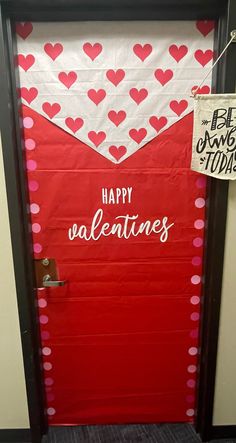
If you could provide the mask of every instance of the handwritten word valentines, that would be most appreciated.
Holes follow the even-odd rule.
[[[194,132],[193,143],[192,168],[196,171],[219,178],[228,179],[236,179],[236,94],[228,95],[218,94],[213,95],[198,97],[195,108]]]
[[[116,216],[113,224],[104,220],[104,213],[103,209],[99,208],[92,219],[90,228],[84,225],[79,226],[75,223],[69,228],[68,233],[69,240],[73,241],[77,238],[86,240],[87,241],[92,240],[96,241],[103,237],[115,236],[120,239],[122,238],[127,239],[131,237],[136,237],[142,234],[149,236],[152,234],[158,235],[160,242],[164,243],[168,240],[169,230],[175,223],[169,223],[168,216],[163,216],[161,219],[141,221],[139,219],[139,215],[128,215],[130,214]]]

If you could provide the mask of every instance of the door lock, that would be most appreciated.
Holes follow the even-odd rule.
[[[58,271],[55,259],[49,258],[40,258],[42,259],[38,259],[34,260],[35,271],[36,277],[36,284],[37,288],[49,287],[53,287],[64,286],[66,282],[66,280],[60,280],[59,278]]]

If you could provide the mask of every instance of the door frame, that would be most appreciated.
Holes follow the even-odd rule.
[[[23,356],[31,434],[30,438],[33,443],[40,443],[42,436],[47,430],[47,422],[44,410],[44,394],[41,371],[40,342],[37,312],[35,305],[34,273],[31,235],[29,234],[28,193],[27,189],[24,156],[21,145],[16,87],[19,83],[14,63],[14,54],[15,42],[12,21],[60,21],[109,20],[113,21],[124,20],[218,20],[218,26],[215,38],[215,50],[218,55],[230,38],[230,31],[236,28],[236,0],[112,0],[84,0],[0,0],[0,58],[1,62],[0,87],[1,94],[0,109],[0,122],[11,236]],[[216,436],[216,427],[212,425],[220,309],[228,194],[228,182],[210,178],[208,189],[208,227],[206,235],[205,262],[205,281],[203,292],[208,296],[203,298],[200,345],[201,349],[198,397],[198,411],[196,421],[196,428],[204,441]],[[235,82],[235,69],[236,45],[232,44],[213,72],[213,90],[220,93],[234,92]],[[17,441],[9,433],[9,441]],[[227,437],[228,430],[224,427],[224,436]],[[232,426],[229,431],[232,437]]]

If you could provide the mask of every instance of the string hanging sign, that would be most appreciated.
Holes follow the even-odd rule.
[[[236,180],[236,94],[220,94],[198,95],[197,92],[206,79],[232,42],[236,41],[236,31],[232,31],[230,40],[209,71],[198,88],[193,92],[194,102],[194,127],[193,132],[192,155],[191,169],[197,172],[214,177],[222,179],[227,179]]]

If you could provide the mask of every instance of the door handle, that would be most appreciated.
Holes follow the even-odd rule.
[[[43,278],[43,287],[55,287],[64,286],[66,284],[66,280],[52,280],[50,274],[46,274]]]

